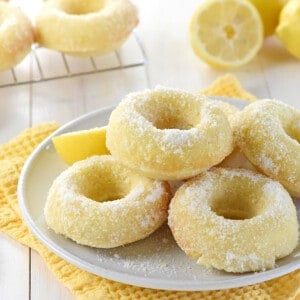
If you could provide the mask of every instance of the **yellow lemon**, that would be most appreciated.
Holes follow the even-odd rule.
[[[259,14],[256,8],[247,0],[208,0],[202,2],[195,11],[191,19],[190,26],[190,39],[193,50],[199,57],[212,66],[223,68],[231,68],[240,66],[249,62],[257,53],[261,47],[263,42],[263,25]]]
[[[70,165],[77,161],[82,160],[89,157],[93,155],[99,155],[110,154],[106,146],[106,127],[102,127],[100,128],[95,128],[88,130],[84,130],[73,132],[68,133],[53,137],[52,141],[56,150],[59,155],[66,163]]]
[[[284,4],[283,0],[249,0],[256,8],[261,16],[264,28],[264,36],[272,35],[274,33],[275,29],[279,22],[279,18],[280,12]]]
[[[281,12],[280,15],[279,25],[276,29],[276,34],[283,43],[288,51],[293,55],[298,58],[300,58],[300,0],[290,0],[284,7]]]

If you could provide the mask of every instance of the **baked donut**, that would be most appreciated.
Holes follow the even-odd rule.
[[[138,23],[137,11],[134,5],[128,0],[89,0],[85,1],[79,0],[48,0],[42,7],[36,17],[36,30],[37,42],[42,46],[73,55],[84,56],[92,56],[102,54],[113,51],[122,45]]]
[[[292,196],[300,197],[300,111],[279,101],[265,99],[251,104],[242,111],[239,117],[237,133],[237,141],[239,146],[248,159],[261,171],[270,177],[278,181],[289,191]]]
[[[194,176],[220,162],[232,151],[232,131],[225,115],[205,97],[176,89],[160,87],[154,89],[130,94],[123,100],[111,114],[107,129],[106,144],[112,155],[118,159],[125,165],[135,171],[151,178],[166,180],[180,180]]]
[[[248,161],[242,152],[237,145],[237,143],[235,139],[233,135],[233,141],[234,147],[231,153],[217,166],[222,167],[238,168],[246,166]],[[212,102],[220,109],[221,109],[228,119],[229,122],[234,133],[234,131],[236,126],[238,113],[241,111],[237,108],[237,107],[226,102],[213,100]]]
[[[0,5],[1,20],[0,25],[0,70],[4,70],[12,68],[20,62],[31,50],[31,46],[34,40],[34,35],[33,28],[29,19],[20,9],[9,4],[1,0]]]
[[[297,245],[298,239],[298,225],[296,209],[292,200],[286,190],[277,182],[263,175],[248,170],[238,169],[214,168],[184,183],[177,191],[170,204],[168,222],[174,237],[179,246],[192,258],[197,259],[197,263],[209,267],[236,273],[269,269],[275,267],[275,260],[290,254]]]
[[[221,109],[228,119],[231,125],[233,125],[235,121],[235,117],[236,115],[240,110],[235,106],[229,103],[223,101],[215,100],[211,100],[211,102],[215,104],[219,109]]]
[[[62,234],[80,244],[102,248],[110,248],[124,245],[145,238],[162,225],[167,220],[167,211],[170,198],[170,189],[168,183],[150,179],[137,175],[125,168],[110,155],[94,156],[76,163],[60,174],[54,181],[49,191],[44,210],[47,225],[57,233]]]

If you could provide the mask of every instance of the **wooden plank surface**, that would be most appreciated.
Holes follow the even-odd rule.
[[[22,245],[6,236],[2,233],[0,233],[0,299],[6,299],[10,300],[17,299],[29,299],[30,293],[30,284],[29,280],[30,272],[30,268],[29,263],[30,259],[30,253],[28,248]]]
[[[31,124],[37,124],[44,121],[55,120],[62,124],[82,114],[105,106],[117,104],[123,96],[130,92],[158,85],[163,85],[195,91],[200,90],[208,85],[220,75],[224,75],[227,71],[216,70],[209,67],[195,56],[189,44],[188,27],[191,14],[200,0],[179,1],[155,0],[151,1],[141,0],[135,1],[139,9],[140,21],[137,33],[143,44],[149,61],[146,66],[125,69],[89,75],[9,88],[0,88],[0,142],[3,143]],[[51,274],[42,260],[36,253],[30,253],[28,249],[0,234],[0,299],[21,299],[66,300],[75,298]],[[246,89],[261,98],[276,98],[300,108],[300,103],[298,99],[300,79],[300,62],[290,56],[274,36],[267,40],[259,54],[252,62],[245,66],[230,72],[236,75]],[[141,53],[137,47],[135,39],[131,38],[118,53],[118,56],[111,54],[95,59],[95,64],[105,69],[113,67],[117,68],[120,63],[129,64],[142,60]],[[38,55],[47,76],[59,76],[65,72],[63,59],[49,50],[43,49]],[[76,72],[78,69],[91,70],[90,61],[67,57],[72,70]],[[37,71],[38,66],[34,62],[34,58],[29,58],[17,68],[18,74],[31,63],[32,72]],[[0,84],[13,81],[11,72],[0,73]],[[20,78],[25,81],[27,75],[21,74]]]

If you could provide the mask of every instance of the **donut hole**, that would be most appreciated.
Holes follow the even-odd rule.
[[[218,216],[222,216],[226,219],[235,220],[241,220],[250,219],[260,214],[264,207],[263,203],[257,200],[260,198],[255,191],[253,192],[247,189],[247,186],[244,191],[242,185],[238,188],[232,189],[228,189],[215,195],[212,200],[210,204],[211,208]]]
[[[87,0],[89,1],[75,0],[69,1],[59,0],[57,4],[59,9],[65,12],[66,14],[75,15],[87,14],[97,12],[101,10],[104,6],[105,4],[105,0]]]
[[[166,129],[171,129],[188,130],[196,126],[199,122],[201,117],[200,112],[200,107],[199,103],[191,101],[186,101],[179,99],[182,103],[178,104],[178,99],[171,98],[167,99],[155,98],[143,103],[142,107],[137,107],[137,111],[147,120],[152,123],[154,127],[161,130]]]
[[[78,193],[94,201],[99,202],[114,201],[125,197],[131,190],[131,186],[127,179],[117,174],[110,172],[106,172],[102,169],[101,172],[94,171],[84,172],[85,174],[81,173],[81,175],[75,179],[75,185],[78,189]]]

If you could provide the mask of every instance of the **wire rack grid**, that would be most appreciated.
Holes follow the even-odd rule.
[[[33,45],[32,50],[28,56],[17,66],[9,70],[0,73],[0,88],[28,84],[73,77],[105,72],[144,66],[147,62],[147,57],[143,46],[137,34],[134,32],[124,45],[119,49],[107,55],[84,58],[71,56],[51,50]]]

